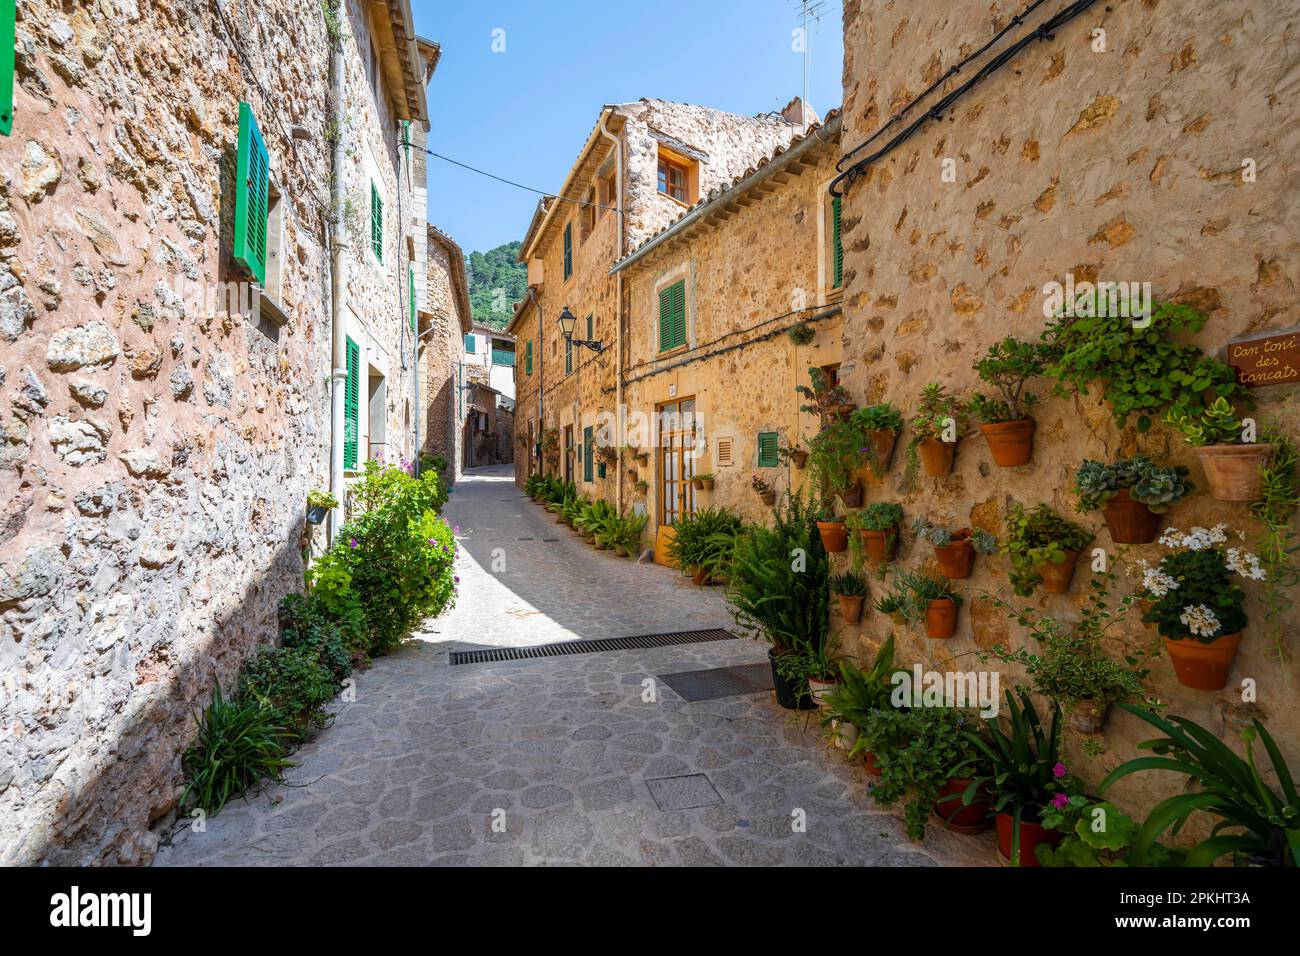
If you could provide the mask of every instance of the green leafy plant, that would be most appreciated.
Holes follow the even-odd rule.
[[[336,685],[349,675],[353,669],[366,661],[369,645],[369,637],[364,613],[354,592],[349,588],[337,594],[328,595],[318,586],[308,595],[288,594],[281,600],[278,612],[281,645],[285,647],[307,647],[313,650],[319,662],[328,669]]]
[[[1159,466],[1146,455],[1137,455],[1107,464],[1089,459],[1083,461],[1076,473],[1074,490],[1079,497],[1078,509],[1081,514],[1104,508],[1120,489],[1129,489],[1131,499],[1145,504],[1155,513],[1162,513],[1195,489],[1194,484],[1186,478],[1190,470],[1184,466]]]
[[[829,578],[829,585],[831,593],[848,597],[866,596],[868,592],[867,580],[862,575],[853,571],[847,571],[833,574]]]
[[[1066,560],[1068,552],[1082,551],[1094,538],[1091,532],[1059,516],[1045,503],[1027,511],[1018,504],[1011,507],[1006,518],[1007,535],[1000,547],[1012,563],[1011,580],[1016,593],[1022,596],[1030,596],[1043,578],[1035,568],[1048,563],[1059,564]]]
[[[791,342],[797,346],[801,346],[806,345],[814,339],[816,334],[815,330],[811,325],[801,322],[790,327],[787,331],[787,335]]]
[[[674,524],[675,534],[668,547],[669,555],[684,572],[697,568],[709,575],[725,573],[743,525],[740,517],[726,508],[710,506],[682,514]]]
[[[874,502],[865,509],[850,516],[852,520],[852,527],[857,530],[880,531],[886,531],[894,529],[901,525],[904,515],[901,505],[893,502]]]
[[[1026,417],[1038,400],[1036,396],[1024,390],[1027,381],[1043,374],[1046,363],[1043,348],[1039,343],[1024,342],[1013,337],[1008,337],[991,345],[986,353],[973,367],[980,379],[998,390],[998,397],[990,398],[977,393],[968,404],[968,410],[986,424],[1015,421]]]
[[[857,727],[866,725],[872,712],[889,707],[892,690],[890,678],[894,671],[895,645],[892,637],[884,642],[874,656],[869,667],[862,669],[846,659],[838,662],[840,681],[824,698],[821,722],[824,727],[831,727],[837,722]]]
[[[909,423],[913,434],[907,446],[904,485],[910,488],[914,486],[919,469],[919,447],[925,439],[942,440],[951,423],[959,439],[965,423],[964,404],[960,398],[948,392],[946,386],[939,383],[930,383],[924,386],[916,411]]]
[[[865,435],[852,420],[832,422],[824,426],[820,432],[807,441],[810,455],[809,465],[816,486],[828,492],[838,492],[851,487],[857,480],[857,473],[864,461],[863,449],[866,442]]]
[[[182,754],[182,766],[187,780],[179,801],[182,808],[197,807],[214,817],[232,798],[266,780],[282,782],[284,771],[293,764],[287,759],[288,749],[297,738],[293,733],[276,722],[273,712],[256,700],[225,699],[218,684],[215,680],[210,703],[201,716],[195,715],[199,726],[197,738]]]
[[[1187,444],[1194,447],[1221,444],[1241,444],[1243,423],[1236,417],[1233,407],[1225,397],[1219,396],[1203,408],[1172,408],[1165,416],[1165,422],[1181,432]]]
[[[972,530],[965,528],[953,531],[944,526],[936,524],[924,518],[918,518],[913,521],[912,529],[918,538],[937,547],[947,547],[958,541],[970,540],[975,552],[982,555],[990,555],[998,552],[998,541],[994,535],[981,529]]]
[[[991,794],[991,812],[1012,816],[1011,864],[1018,867],[1020,858],[1020,825],[1022,821],[1040,823],[1048,806],[1064,807],[1071,795],[1078,792],[1079,784],[1060,760],[1061,728],[1061,707],[1053,705],[1050,725],[1045,728],[1028,694],[1022,689],[1014,696],[1009,689],[1005,694],[1006,705],[998,720],[986,724],[987,735],[971,728],[964,732],[967,740],[985,760],[988,770],[975,778],[963,795],[963,803],[969,806],[983,787]]]
[[[329,492],[317,489],[313,489],[308,492],[307,499],[308,506],[313,508],[320,507],[332,510],[339,506],[339,502],[336,496]]]
[[[1058,380],[1058,392],[1084,392],[1092,382],[1101,382],[1103,400],[1110,403],[1117,428],[1124,428],[1131,416],[1136,415],[1138,431],[1146,432],[1163,411],[1177,416],[1196,413],[1215,398],[1233,399],[1245,395],[1233,369],[1192,345],[1177,343],[1175,335],[1200,332],[1206,321],[1204,314],[1186,305],[1153,303],[1149,324],[1137,322],[1095,294],[1073,303],[1075,315],[1062,316],[1047,326],[1042,339],[1046,361],[1045,375]]]
[[[701,472],[693,476],[694,480],[705,481],[712,481],[715,479],[715,475],[710,472]]]
[[[851,396],[842,386],[831,384],[825,371],[818,367],[809,367],[808,372],[811,385],[797,385],[794,391],[807,401],[799,407],[802,412],[816,414],[824,426],[844,408],[853,404]]]
[[[1229,547],[1226,526],[1221,524],[1209,529],[1193,528],[1189,533],[1167,528],[1159,540],[1169,551],[1155,568],[1144,565],[1140,598],[1150,603],[1141,620],[1156,626],[1161,636],[1173,640],[1193,639],[1202,643],[1210,643],[1220,637],[1240,632],[1246,627],[1245,592],[1233,579],[1234,575],[1246,580],[1264,580],[1267,576],[1258,557],[1237,547]]]
[[[1272,429],[1265,429],[1264,439],[1274,447],[1270,461],[1262,468],[1261,497],[1251,505],[1251,514],[1266,526],[1258,545],[1259,555],[1266,577],[1261,589],[1261,600],[1265,607],[1265,621],[1279,662],[1286,663],[1289,659],[1285,642],[1284,621],[1295,604],[1293,596],[1300,587],[1300,569],[1293,556],[1300,552],[1300,534],[1293,525],[1296,510],[1300,503],[1300,473],[1297,468],[1298,455],[1296,446],[1288,437]],[[1283,668],[1284,677],[1290,672]]]
[[[1048,804],[1042,815],[1043,826],[1064,834],[1056,849],[1044,842],[1036,847],[1035,854],[1041,865],[1049,867],[1123,867],[1129,865],[1128,857],[1142,828],[1113,804],[1080,794],[1071,796],[1064,808]],[[1184,855],[1181,851],[1168,849],[1157,843],[1152,845],[1147,855],[1148,866],[1180,866]]]
[[[1133,846],[1132,858],[1139,864],[1146,862],[1153,843],[1170,828],[1177,834],[1193,813],[1200,811],[1217,818],[1209,837],[1187,852],[1186,866],[1209,866],[1224,857],[1256,866],[1293,867],[1300,865],[1300,800],[1292,775],[1271,735],[1258,719],[1242,732],[1246,757],[1235,754],[1216,735],[1188,718],[1173,716],[1165,718],[1130,705],[1120,705],[1166,735],[1140,743],[1140,748],[1156,755],[1134,758],[1114,769],[1097,787],[1102,795],[1117,781],[1139,771],[1163,770],[1181,774],[1200,785],[1194,792],[1181,792],[1158,803],[1149,814]],[[1264,746],[1277,785],[1265,782],[1256,763],[1254,748],[1257,741]]]
[[[277,723],[295,729],[304,729],[311,725],[324,726],[328,719],[323,707],[334,697],[335,685],[330,670],[320,662],[317,648],[307,645],[269,648],[262,651],[245,664],[240,683],[239,697],[256,700],[271,711]]]
[[[893,405],[889,403],[879,403],[857,409],[850,415],[850,420],[863,434],[869,431],[886,430],[897,432],[901,431],[903,426],[903,417],[901,412]]]
[[[648,516],[644,513],[639,513],[634,512],[618,520],[613,529],[610,538],[611,544],[615,547],[622,547],[629,555],[635,555],[640,551],[641,537],[646,524]]]
[[[639,494],[644,494],[648,491],[649,485],[647,481],[643,479],[639,479],[635,483],[634,487]]]

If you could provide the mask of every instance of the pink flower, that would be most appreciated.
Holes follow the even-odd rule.
[[[1064,777],[1068,771],[1067,767],[1062,763],[1058,762],[1053,768],[1052,770],[1054,777],[1059,778]]]
[[[1069,800],[1068,796],[1064,793],[1058,793],[1053,797],[1051,802],[1053,806],[1059,809],[1065,808]]]
[[[349,544],[352,549],[357,548],[357,542],[355,538],[349,538]]]

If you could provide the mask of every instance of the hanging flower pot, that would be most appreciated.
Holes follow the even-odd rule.
[[[967,537],[953,540],[949,545],[934,545],[937,567],[940,574],[950,579],[964,579],[969,577],[973,568],[974,550],[972,539]]]
[[[1205,472],[1210,492],[1214,499],[1227,501],[1253,501],[1260,497],[1262,481],[1261,468],[1272,455],[1273,445],[1266,443],[1222,444],[1207,445],[1194,448]]]
[[[1047,593],[1058,594],[1068,593],[1080,552],[1076,551],[1064,551],[1065,558],[1060,564],[1049,562],[1038,565],[1033,569],[1042,577],[1042,587]]]
[[[843,421],[847,421],[852,413],[858,406],[854,403],[840,403],[826,406],[826,417],[829,422]]]
[[[897,525],[880,531],[862,529],[859,533],[868,557],[872,560],[878,562],[892,561],[898,537]]]
[[[957,603],[949,598],[931,599],[927,604],[925,615],[927,637],[934,639],[947,639],[952,637],[955,632],[957,617]]]
[[[795,468],[801,470],[806,468],[809,456],[809,452],[805,449],[795,449],[790,456]]]
[[[696,490],[703,490],[704,486],[703,481],[698,478],[692,478],[691,481],[692,487]]]
[[[861,595],[842,595],[837,596],[844,621],[848,624],[858,624],[861,619],[865,597]]]
[[[989,815],[990,798],[986,787],[979,789],[969,805],[963,805],[962,800],[965,791],[973,781],[969,778],[958,778],[947,782],[940,791],[932,808],[945,828],[961,834],[973,834],[985,832],[994,822]]]
[[[1109,704],[1099,704],[1091,698],[1085,698],[1077,701],[1070,716],[1070,727],[1081,733],[1088,734],[1095,734],[1100,733],[1104,725],[1109,709]]]
[[[863,498],[863,490],[860,482],[855,479],[851,486],[840,490],[837,493],[840,499],[846,508],[856,508],[861,506]]]
[[[979,426],[988,446],[995,463],[1001,467],[1015,467],[1027,464],[1032,456],[1033,440],[1036,424],[1034,419],[1027,417],[1011,421],[985,424]]]
[[[775,505],[776,499],[776,494],[775,490],[768,490],[760,493],[760,498],[764,505],[771,507]]]
[[[896,445],[898,433],[892,429],[871,429],[866,432],[870,454],[862,470],[865,478],[871,484],[880,484],[891,463]]]
[[[847,535],[844,522],[840,520],[831,520],[825,521],[817,520],[817,526],[824,547],[827,552],[838,553],[845,551],[847,547]]]
[[[704,491],[712,491],[714,486],[715,479],[711,477],[706,477],[700,479]]]
[[[1103,508],[1103,515],[1113,542],[1117,544],[1145,544],[1154,541],[1159,531],[1162,519],[1160,515],[1152,512],[1146,504],[1132,499],[1130,489],[1123,488],[1116,491]]]
[[[1178,681],[1185,686],[1201,690],[1219,690],[1225,687],[1243,634],[1239,633],[1221,636],[1208,643],[1203,643],[1193,638],[1174,640],[1164,637],[1164,644],[1173,664]]]
[[[929,477],[939,477],[949,474],[952,467],[955,449],[955,443],[951,443],[932,438],[924,438],[919,443],[918,448],[919,456],[923,472]]]
[[[869,751],[864,754],[864,764],[865,768],[870,775],[878,777],[882,776],[883,772],[875,755]]]
[[[1036,867],[1040,865],[1035,854],[1035,848],[1041,843],[1045,843],[1054,848],[1058,846],[1064,835],[1058,831],[1048,830],[1037,823],[1022,819],[1019,828],[1019,866]],[[1014,818],[1011,814],[999,813],[996,818],[1000,863],[1010,866],[1013,842]]]

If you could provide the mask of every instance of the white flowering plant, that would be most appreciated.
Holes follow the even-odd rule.
[[[1190,639],[1205,643],[1242,631],[1248,622],[1244,609],[1245,593],[1236,579],[1263,581],[1266,575],[1257,556],[1239,547],[1231,546],[1227,526],[1220,524],[1211,528],[1195,527],[1185,532],[1170,528],[1158,540],[1171,551],[1154,567],[1140,561],[1142,584],[1139,597],[1149,604],[1141,620],[1157,626],[1161,635],[1172,640]]]

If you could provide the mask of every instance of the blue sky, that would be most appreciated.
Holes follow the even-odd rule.
[[[557,190],[605,104],[649,97],[698,104],[750,115],[780,108],[802,89],[802,57],[792,51],[792,32],[800,20],[797,0],[652,0],[642,3],[625,2],[485,0],[455,4],[439,0],[412,0],[419,35],[442,43],[442,58],[428,90],[431,124],[429,149],[539,190]],[[451,234],[468,254],[522,237],[538,197],[429,157],[429,220]],[[820,26],[810,26],[809,102],[821,115],[839,104],[842,54],[840,0],[827,0]],[[493,52],[493,30],[504,30],[505,52]]]

